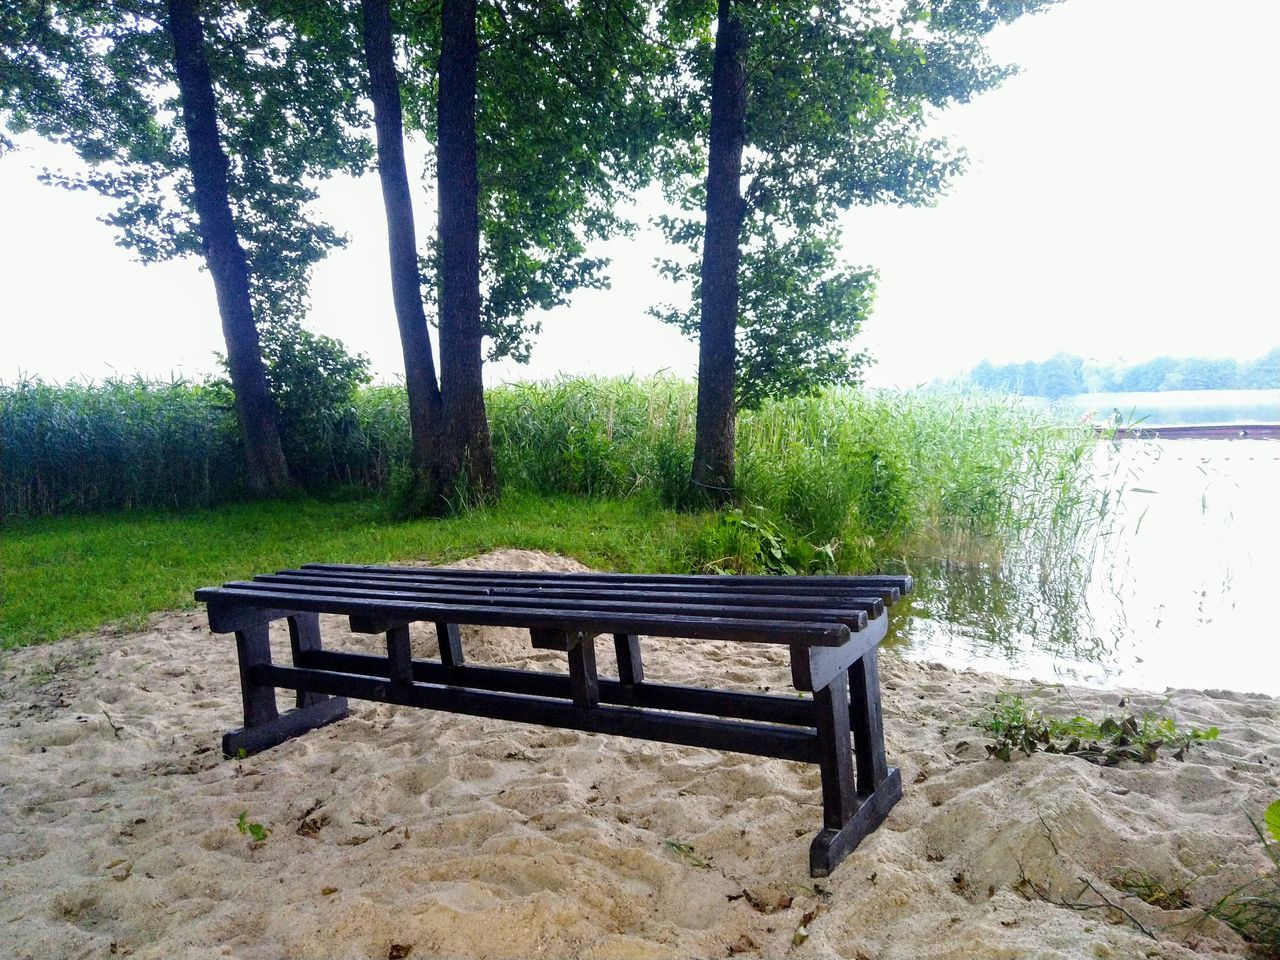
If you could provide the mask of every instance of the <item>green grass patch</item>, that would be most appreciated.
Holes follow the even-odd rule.
[[[308,562],[380,563],[417,559],[444,563],[499,547],[535,549],[569,555],[593,567],[623,571],[679,572],[690,569],[689,547],[706,518],[663,509],[646,500],[607,501],[565,496],[543,498],[516,494],[485,508],[452,518],[401,522],[392,519],[384,501],[303,499],[226,505],[215,509],[45,518],[6,525],[0,532],[0,650],[89,632],[111,622],[135,629],[154,611],[195,606],[191,593],[199,587]]]

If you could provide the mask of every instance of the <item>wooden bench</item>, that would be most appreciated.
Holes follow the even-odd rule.
[[[876,651],[887,630],[888,606],[913,587],[911,578],[899,576],[792,577],[633,575],[315,564],[195,593],[207,605],[211,630],[236,635],[245,725],[223,736],[223,752],[229,756],[255,753],[347,715],[347,697],[818,764],[821,771],[824,825],[810,846],[812,876],[827,876],[884,818],[902,794],[899,771],[886,763]],[[779,644],[789,647],[793,685],[812,697],[781,696],[651,682],[643,676],[640,635]],[[568,675],[466,664],[458,631],[461,624],[528,628],[533,648],[561,650],[568,656]],[[320,638],[319,613],[346,615],[354,632],[386,634],[386,657],[323,649]],[[412,658],[408,625],[415,622],[434,622],[439,640],[440,660]],[[293,665],[273,664],[268,639],[269,622],[288,620]],[[597,676],[595,638],[601,634],[612,635],[617,664],[617,679]],[[296,708],[278,713],[276,688],[297,691]]]

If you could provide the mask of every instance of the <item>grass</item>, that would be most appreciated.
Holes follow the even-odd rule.
[[[516,494],[492,506],[450,519],[400,522],[390,519],[385,503],[373,499],[271,501],[174,512],[134,512],[105,515],[43,518],[5,526],[0,533],[0,649],[45,642],[90,631],[109,623],[136,629],[153,611],[194,606],[191,593],[199,587],[305,562],[388,562],[413,559],[447,562],[499,547],[536,549],[570,555],[594,567],[627,571],[676,571],[689,569],[688,547],[705,518],[663,509],[646,500],[604,501],[565,496],[544,498]]]
[[[1280,800],[1276,800],[1266,809],[1262,825],[1250,817],[1250,822],[1270,865],[1268,870],[1253,880],[1229,892],[1206,910],[1207,914],[1224,922],[1234,929],[1247,941],[1252,944],[1259,955],[1270,958],[1280,958]]]

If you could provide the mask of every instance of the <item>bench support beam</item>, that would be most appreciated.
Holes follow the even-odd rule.
[[[438,622],[435,625],[437,634],[439,651],[441,662],[445,667],[460,667],[465,663],[461,643],[460,630],[458,624]]]
[[[287,617],[293,661],[295,665],[301,664],[307,654],[322,651],[322,646],[319,621],[319,615],[314,613],[299,613]],[[295,707],[302,708],[329,698],[326,694],[298,691]]]
[[[225,733],[222,740],[222,753],[229,758],[252,755],[268,749],[310,731],[342,719],[348,715],[348,703],[346,698],[341,696],[325,696],[309,706],[288,711],[267,722],[251,727],[245,727]]]
[[[222,745],[224,756],[233,757],[257,753],[307,731],[345,717],[348,711],[346,699],[308,690],[297,690],[297,708],[282,714],[278,713],[275,684],[258,682],[259,669],[272,667],[268,621],[245,623],[236,635],[244,714],[244,727],[224,734]],[[318,615],[303,613],[289,616],[290,639],[295,664],[305,662],[305,657],[321,652]]]

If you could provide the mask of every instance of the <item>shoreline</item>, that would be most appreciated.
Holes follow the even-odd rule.
[[[155,615],[145,629],[10,651],[0,666],[0,943],[12,957],[99,955],[274,958],[385,958],[399,945],[415,956],[623,958],[761,956],[872,958],[1227,956],[1244,952],[1236,935],[1195,908],[1159,910],[1110,885],[1124,870],[1140,870],[1171,884],[1192,878],[1192,901],[1202,906],[1257,873],[1266,863],[1248,820],[1280,795],[1280,700],[1265,695],[1184,689],[1159,693],[1041,684],[884,655],[884,711],[889,761],[903,770],[904,799],[830,879],[814,882],[807,876],[807,846],[820,805],[816,768],[792,763],[352,701],[351,718],[242,762],[221,759],[217,738],[239,722],[239,689],[231,640],[209,635],[200,610]],[[1021,694],[1046,713],[1065,716],[1166,709],[1183,725],[1219,726],[1219,740],[1194,746],[1183,763],[1163,751],[1156,763],[1099,767],[1059,754],[986,760],[983,731],[971,725],[1003,691]],[[778,692],[790,689],[785,653],[744,645],[645,640],[646,669],[658,678]],[[518,631],[484,628],[465,633],[469,659],[562,670],[559,654],[531,651]],[[583,569],[569,559],[522,551],[498,551],[463,563],[524,569]],[[351,634],[327,617],[325,631],[343,648],[374,650],[382,638]],[[240,812],[272,831],[257,845],[235,828]],[[433,656],[435,639],[428,628],[413,631],[415,656]],[[272,630],[278,656],[287,651],[287,635]],[[1106,907],[1081,879],[1124,908]]]
[[[1237,423],[1124,427],[1111,428],[1096,426],[1095,430],[1101,436],[1113,435],[1115,439],[1148,440],[1215,439],[1235,440],[1280,439],[1280,424],[1270,423],[1241,422]]]

